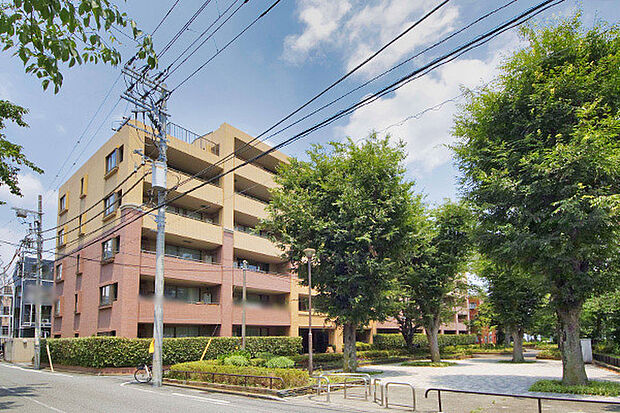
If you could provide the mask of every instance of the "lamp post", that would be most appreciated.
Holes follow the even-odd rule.
[[[311,270],[311,260],[315,253],[315,249],[307,248],[303,251],[308,260],[308,289],[309,293],[308,300],[308,317],[309,321],[308,340],[309,359],[308,360],[308,370],[310,377],[313,372],[313,365],[312,326],[312,293]]]
[[[242,325],[241,329],[242,339],[242,349],[245,350],[246,336],[246,280],[247,260],[242,261],[243,271],[243,275],[242,298]]]

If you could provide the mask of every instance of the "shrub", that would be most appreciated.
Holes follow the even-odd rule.
[[[371,350],[372,346],[371,344],[363,342],[356,342],[356,350],[359,351],[364,351]]]
[[[185,373],[178,373],[178,371],[190,371],[212,373],[245,374],[250,375],[280,377],[285,382],[283,387],[279,380],[273,380],[274,388],[285,388],[306,386],[309,382],[308,372],[303,370],[291,369],[274,369],[263,367],[246,367],[219,365],[202,361],[190,362],[173,365],[165,376],[173,379],[186,380]],[[209,375],[191,374],[188,379],[196,381],[206,381],[225,384],[240,385],[244,385],[245,381],[244,377],[224,376],[216,376],[213,378]],[[260,387],[269,387],[269,379],[248,379],[248,385]]]
[[[536,356],[537,359],[546,359],[557,360],[561,360],[561,353],[559,349],[557,348],[551,348],[553,349],[549,349],[541,350]]]
[[[373,349],[383,350],[402,349],[406,349],[406,344],[401,334],[378,334],[373,337]],[[468,345],[475,344],[477,336],[469,334],[452,335],[440,334],[438,337],[438,343],[440,348],[451,345]],[[428,342],[425,334],[415,334],[413,342],[413,346],[420,348],[428,348]]]
[[[249,360],[250,365],[253,366],[263,367],[265,364],[267,360],[263,358],[253,358]]]
[[[529,391],[536,392],[546,392],[561,393],[582,394],[608,396],[616,396],[620,395],[620,383],[608,381],[590,381],[585,385],[563,385],[561,381],[557,380],[540,380],[533,384],[529,389]]]
[[[438,362],[426,361],[408,361],[401,363],[402,366],[423,367],[445,367],[454,366],[458,363],[442,361]]]
[[[249,365],[249,362],[247,358],[241,355],[233,355],[224,359],[224,363],[225,365],[238,366],[245,366]]]
[[[284,369],[289,368],[293,368],[295,364],[295,362],[289,358],[284,356],[279,356],[271,359],[266,362],[265,366],[268,368],[282,368]]]
[[[133,367],[149,361],[151,357],[148,352],[151,339],[145,339],[114,337],[83,337],[76,338],[47,339],[42,344],[42,360],[46,360],[45,343],[49,344],[53,363],[61,365],[78,366],[98,368],[109,367]],[[168,365],[200,359],[206,345],[209,341],[210,337],[189,337],[187,338],[165,338],[163,344],[163,364]],[[268,352],[281,356],[291,356],[299,354],[302,349],[302,337],[292,337],[279,336],[275,337],[246,337],[246,348],[250,357],[262,353]],[[241,337],[214,337],[205,355],[205,359],[215,359],[222,355],[229,355],[238,350],[241,344]]]
[[[267,360],[269,360],[277,356],[272,353],[268,352],[258,352],[256,355],[257,358],[261,358]]]

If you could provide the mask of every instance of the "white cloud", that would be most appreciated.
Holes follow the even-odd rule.
[[[389,133],[395,140],[400,139],[407,144],[409,169],[415,174],[427,173],[450,160],[451,154],[446,145],[453,143],[451,130],[457,106],[455,102],[449,102],[434,110],[428,111],[417,118],[402,122],[406,118],[460,95],[462,86],[469,88],[478,87],[494,78],[497,74],[497,67],[505,51],[515,48],[517,43],[514,34],[499,38],[494,45],[502,44],[486,59],[460,59],[443,66],[430,74],[405,85],[394,93],[358,110],[351,115],[347,124],[337,130],[341,135],[350,136],[356,139],[365,137],[373,130],[381,131],[389,127],[383,134]]]
[[[350,70],[429,11],[437,4],[432,1],[391,0],[387,1],[380,0],[364,1],[359,0],[330,2],[319,0],[299,0],[298,5],[298,16],[303,25],[302,33],[288,36],[285,40],[283,58],[290,62],[299,63],[325,49],[335,48],[344,51],[344,62],[346,69]],[[390,66],[417,48],[439,38],[452,28],[459,15],[457,7],[448,5],[440,9],[398,41],[383,52],[369,64],[365,66],[361,72],[369,76]]]

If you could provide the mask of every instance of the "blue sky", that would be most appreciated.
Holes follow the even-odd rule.
[[[282,0],[269,14],[174,93],[169,102],[172,121],[198,133],[205,133],[226,122],[256,136],[345,73],[437,4],[439,0]],[[16,198],[0,187],[0,199],[7,202],[0,210],[0,239],[16,241],[25,234],[25,226],[13,218],[12,206],[35,208],[37,193],[46,195],[44,229],[55,225],[56,188],[112,134],[111,127],[131,109],[124,101],[117,103],[124,82],[118,82],[63,169],[59,170],[118,75],[120,69],[103,65],[88,65],[64,71],[64,86],[58,94],[43,91],[37,79],[24,73],[22,62],[7,52],[0,52],[0,97],[29,108],[28,130],[9,126],[7,133],[12,140],[21,144],[29,158],[46,171],[39,176],[26,170],[19,176],[25,197]],[[426,194],[428,203],[440,202],[444,197],[457,197],[456,172],[447,145],[453,141],[450,132],[457,102],[452,101],[407,121],[402,121],[459,95],[461,86],[473,88],[492,80],[503,57],[522,45],[515,29],[372,104],[284,149],[290,155],[301,156],[310,144],[346,138],[361,139],[374,129],[406,142],[409,155],[407,159],[408,178],[416,180],[416,189]],[[510,1],[452,0],[438,12],[320,100],[312,109],[345,93],[381,72],[472,21],[477,17]],[[269,139],[275,143],[377,90],[388,82],[502,22],[538,2],[519,0],[433,51],[420,57],[287,132]],[[271,4],[273,0],[251,0],[226,25],[168,80],[168,87],[175,86]],[[547,24],[562,16],[571,15],[577,7],[583,8],[583,22],[589,26],[602,17],[609,22],[617,22],[620,15],[619,0],[566,1],[534,18],[535,23]],[[130,2],[116,2],[147,32],[151,32],[174,1],[134,0]],[[213,0],[162,59],[160,65],[165,68],[232,0]],[[204,0],[182,0],[154,36],[156,51],[160,49],[201,5]],[[124,57],[132,56],[134,43],[117,34]],[[0,258],[7,263],[14,248],[0,245]]]

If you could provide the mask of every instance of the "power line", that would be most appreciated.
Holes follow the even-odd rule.
[[[383,45],[380,49],[365,59],[344,75],[339,78],[308,101],[270,127],[268,129],[246,143],[242,147],[220,161],[218,164],[224,162],[238,154],[243,153],[249,149],[251,144],[258,140],[271,130],[287,120],[305,108],[336,86],[341,83],[371,61],[390,46],[400,39],[450,1],[445,0],[428,12],[412,24],[397,36],[387,43]],[[200,176],[211,167],[208,167],[192,177]],[[274,136],[278,133],[270,135]],[[186,179],[183,183],[188,181]]]
[[[162,18],[155,28],[151,34],[152,35],[154,35],[167,18],[171,13],[175,7],[176,7],[180,0],[176,0],[171,7],[167,12]]]
[[[119,230],[163,206],[167,205],[208,184],[242,167],[252,163],[261,158],[310,134],[315,131],[328,125],[354,111],[375,101],[379,98],[398,89],[411,81],[416,79],[443,65],[452,61],[468,51],[481,46],[506,31],[523,23],[551,7],[563,2],[565,0],[546,0],[514,17],[505,23],[483,34],[448,53],[413,71],[400,79],[359,102],[329,117],[309,128],[287,139],[282,142],[228,170],[217,175],[191,189],[184,192],[154,207],[140,213],[117,227],[112,229],[111,233]],[[94,244],[104,238],[100,237],[87,243],[76,250],[77,251]],[[70,255],[65,253],[64,257]]]
[[[276,0],[274,3],[257,17],[248,25],[220,49],[210,58],[204,63],[195,70],[175,87],[170,91],[170,95],[171,94],[201,70],[210,62],[241,36],[262,18],[270,12],[281,0]]]
[[[211,0],[206,0],[192,16],[163,48],[157,57],[162,57],[186,30],[202,12],[207,6]]]

